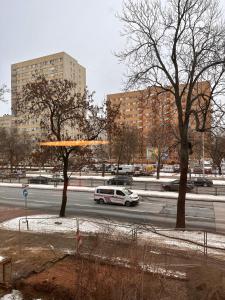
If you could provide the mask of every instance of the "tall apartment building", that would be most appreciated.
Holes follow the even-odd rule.
[[[17,117],[10,115],[6,114],[1,117],[0,118],[0,128],[7,128],[11,129],[10,128],[15,126],[16,118]]]
[[[176,128],[178,124],[177,111],[172,93],[162,91],[162,89],[158,87],[150,87],[150,88],[143,90],[125,92],[107,95],[107,99],[112,105],[119,106],[119,113],[116,122],[119,124],[125,124],[131,127],[138,129],[140,133],[142,141],[142,153],[140,153],[141,161],[151,161],[150,155],[151,151],[151,147],[148,146],[149,132],[152,130],[156,130],[161,126],[168,126]],[[198,83],[198,88],[203,89],[206,94],[210,92],[210,84],[207,82]],[[178,152],[173,151],[170,156],[169,161],[176,161],[178,158]],[[194,132],[195,124],[193,118],[190,121],[190,126]],[[211,115],[210,112],[207,116],[208,125],[211,125]],[[195,132],[195,138],[200,134]],[[183,105],[186,103],[183,100]]]
[[[22,87],[27,83],[35,80],[35,76],[40,75],[44,75],[48,79],[66,79],[75,82],[77,91],[82,94],[86,86],[86,69],[82,66],[72,57],[64,52],[60,52],[58,53],[49,55],[25,61],[16,63],[11,65],[11,89],[12,115],[21,118],[16,112],[17,95],[22,91]],[[38,134],[40,136],[41,132],[38,120],[30,120],[29,123],[18,123],[18,125],[21,129],[25,130],[32,135]]]

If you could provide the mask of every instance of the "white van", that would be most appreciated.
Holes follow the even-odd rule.
[[[111,203],[121,204],[126,206],[137,205],[139,202],[139,196],[128,189],[124,187],[101,186],[100,186],[99,186],[95,188],[94,198],[94,202],[95,200],[98,204]]]
[[[132,165],[120,165],[119,167],[115,166],[111,168],[111,174],[113,175],[117,174],[117,173],[121,175],[121,174],[126,175],[133,175],[135,170],[135,167]]]

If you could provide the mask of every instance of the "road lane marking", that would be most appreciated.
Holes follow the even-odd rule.
[[[17,198],[12,197],[8,197],[0,196],[0,201],[1,199],[10,200],[21,200],[21,199],[17,197]]]

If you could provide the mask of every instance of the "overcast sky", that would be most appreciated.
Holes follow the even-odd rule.
[[[122,0],[0,0],[0,69],[0,85],[4,83],[10,88],[11,75],[10,70],[11,64],[22,61],[58,52],[64,51],[76,59],[82,65],[86,68],[87,80],[87,85],[90,91],[96,91],[95,99],[99,102],[102,102],[106,94],[120,92],[123,88],[123,73],[125,73],[125,66],[118,63],[118,60],[113,53],[123,48],[123,40],[120,35],[121,25],[115,14],[121,11]],[[5,105],[0,104],[0,115],[10,112],[10,102]],[[10,94],[6,97],[10,100]]]
[[[102,102],[106,94],[121,91],[123,87],[122,82],[123,78],[124,66],[118,63],[118,59],[114,56],[113,51],[121,49],[122,44],[122,40],[120,36],[120,24],[115,14],[121,10],[122,0],[18,0],[0,0],[1,7],[0,12],[0,85],[4,83],[10,88],[11,75],[10,70],[11,64],[22,61],[58,52],[64,51],[76,59],[82,65],[86,68],[87,80],[87,84],[90,91],[96,91],[95,100]],[[6,113],[10,113],[10,102],[6,105],[0,105],[0,115]],[[10,94],[6,97],[10,100]]]

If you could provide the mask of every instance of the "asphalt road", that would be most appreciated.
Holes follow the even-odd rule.
[[[80,192],[68,191],[68,199],[66,211],[67,216],[75,216],[79,215],[86,216],[115,219],[121,221],[128,221],[134,223],[150,223],[155,226],[174,227],[176,216],[176,199],[171,199],[148,197],[142,198],[140,204],[135,207],[126,207],[114,205],[102,205],[96,204],[93,200],[93,194],[88,192]],[[225,208],[225,203],[217,203],[191,200],[187,200],[186,205],[186,216],[187,226],[190,228],[199,228],[212,231],[218,231],[225,232]],[[28,196],[28,208],[46,213],[53,213],[58,214],[60,209],[62,191],[52,190],[30,189]],[[25,202],[22,193],[22,189],[6,187],[0,187],[0,205],[9,205],[17,207],[24,207]]]

